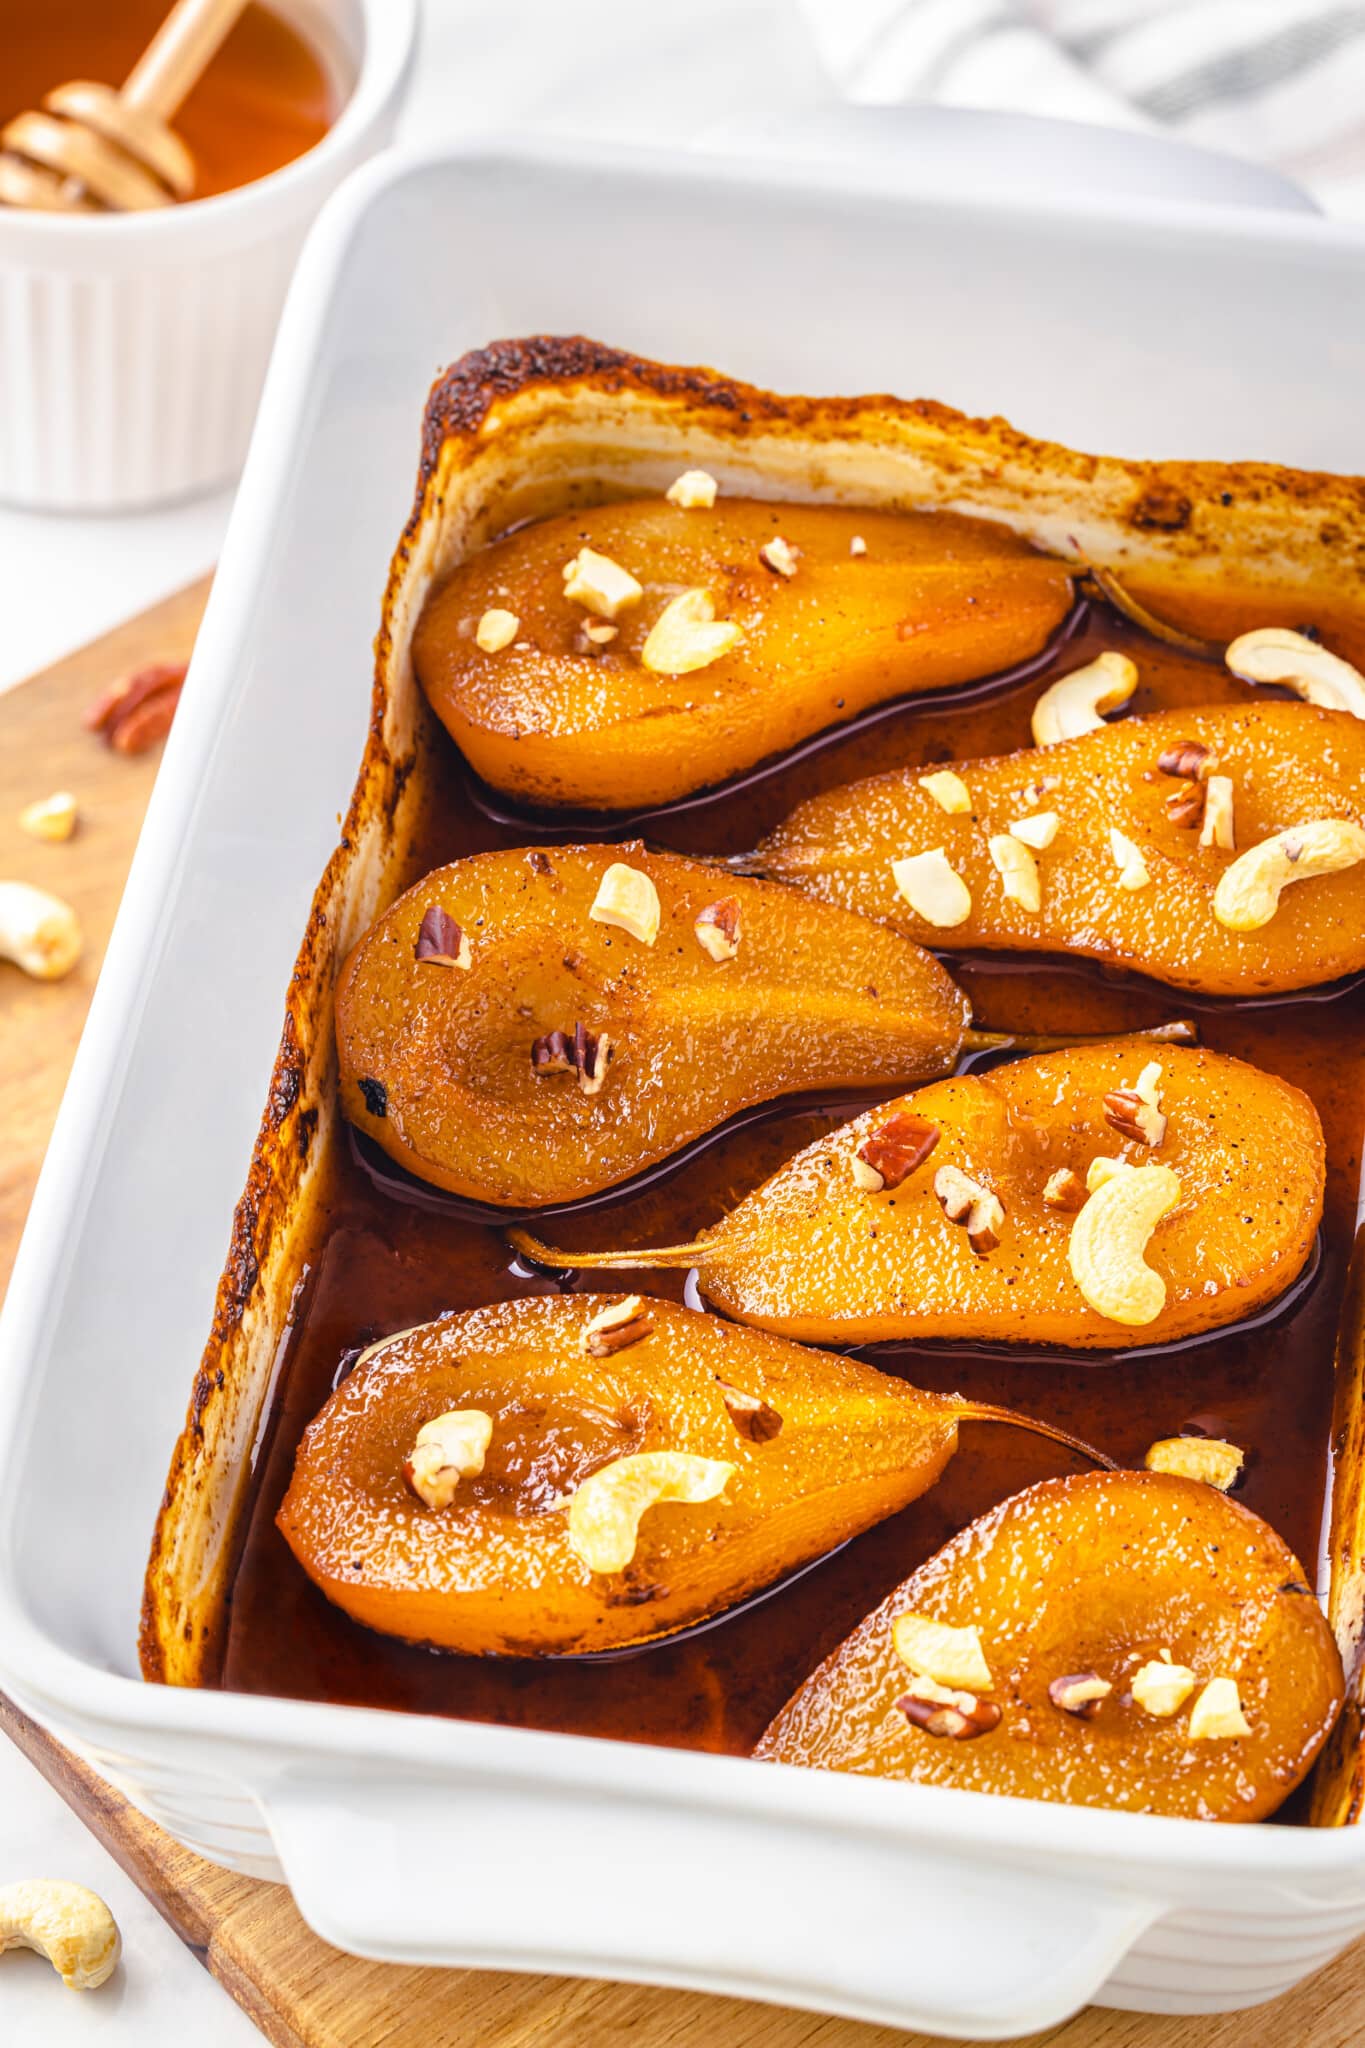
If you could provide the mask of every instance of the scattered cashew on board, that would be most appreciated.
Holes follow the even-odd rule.
[[[119,1931],[109,1908],[95,1892],[71,1881],[37,1878],[0,1886],[0,1955],[13,1948],[25,1947],[47,1958],[69,1989],[92,1990],[106,1983],[118,1964],[121,1947]]]

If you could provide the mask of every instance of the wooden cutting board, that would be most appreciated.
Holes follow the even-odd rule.
[[[935,2048],[920,2036],[731,2000],[600,1983],[503,1974],[411,1969],[353,1959],[325,1945],[306,1928],[286,1889],[233,1875],[187,1851],[145,1819],[88,1768],[0,1698],[0,1725],[60,1791],[204,1963],[278,2048],[575,2048],[606,2048],[629,2039],[645,2048],[906,2048]],[[88,939],[85,957],[65,982],[41,985],[0,964],[0,1290],[7,1280],[26,1209],[119,900],[159,755],[130,760],[114,755],[80,727],[80,712],[114,677],[148,661],[183,659],[190,650],[208,589],[198,584],[0,699],[0,874],[49,886],[77,907]],[[1092,2011],[1042,2037],[1057,2048],[1315,2048],[1359,2048],[1365,2004],[1365,1946],[1359,1946],[1288,1998],[1254,2012],[1183,2021]],[[75,792],[82,810],[77,836],[65,845],[44,845],[21,834],[15,821],[23,804],[63,787]],[[818,1926],[819,1900],[813,1893],[794,1906]]]

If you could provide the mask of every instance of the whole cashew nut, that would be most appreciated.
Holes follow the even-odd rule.
[[[1287,627],[1266,627],[1246,632],[1229,643],[1224,658],[1230,671],[1248,682],[1287,685],[1308,703],[1365,719],[1365,677],[1353,666],[1302,633]]]
[[[119,1958],[121,1943],[118,1928],[107,1905],[93,1891],[69,1881],[40,1879],[16,1882],[0,1889],[0,1954],[11,1948],[26,1947],[46,1957],[68,1987],[79,1990],[97,1989],[112,1975]]]
[[[568,1500],[568,1537],[571,1548],[591,1573],[612,1573],[626,1569],[635,1555],[640,1521],[648,1508],[668,1502],[699,1504],[719,1497],[736,1468],[733,1463],[681,1452],[655,1451],[624,1456],[589,1475]]]
[[[1039,697],[1032,714],[1032,732],[1036,746],[1049,746],[1103,727],[1102,713],[1117,710],[1131,698],[1138,684],[1138,670],[1132,660],[1119,652],[1106,650],[1091,662],[1058,679]]]
[[[1214,895],[1213,911],[1219,922],[1232,931],[1255,931],[1270,922],[1277,912],[1281,891],[1291,883],[1346,870],[1365,859],[1365,829],[1347,820],[1322,819],[1290,827],[1255,845],[1232,862],[1221,876]]]
[[[75,912],[62,899],[31,885],[16,881],[0,881],[0,960],[11,960],[32,977],[45,980],[59,979],[71,970],[82,949],[82,933]]]
[[[1095,1188],[1071,1227],[1069,1261],[1074,1280],[1088,1304],[1107,1320],[1138,1327],[1154,1321],[1166,1303],[1166,1283],[1145,1261],[1144,1252],[1156,1225],[1180,1200],[1180,1180],[1171,1167],[1152,1165],[1121,1171]]]

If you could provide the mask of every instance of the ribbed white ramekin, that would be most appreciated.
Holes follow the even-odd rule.
[[[319,145],[265,180],[207,200],[150,214],[65,217],[0,209],[0,500],[29,509],[103,511],[130,509],[204,491],[235,477],[243,460],[281,307],[299,248],[313,216],[344,175],[390,140],[415,50],[417,0],[273,0],[331,63],[348,95],[342,113]]]

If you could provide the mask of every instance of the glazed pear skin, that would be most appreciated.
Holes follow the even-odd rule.
[[[533,1206],[572,1200],[629,1178],[748,1106],[805,1089],[902,1083],[952,1068],[967,1024],[967,1001],[934,958],[884,926],[773,885],[630,844],[484,854],[435,871],[407,892],[365,935],[342,968],[336,1003],[341,1099],[346,1116],[413,1174],[464,1197],[492,1204]],[[658,891],[662,923],[653,945],[589,916],[604,875],[616,863],[648,875]],[[612,1042],[600,1092],[587,1094],[573,1071],[536,1072],[531,1053],[538,1040],[581,1024]],[[467,969],[416,958],[423,919],[439,908],[455,921],[469,948]],[[716,961],[697,938],[700,913],[728,898],[738,919],[734,957]]]
[[[770,1724],[754,1753],[763,1760],[1068,1803],[1218,1821],[1256,1821],[1273,1812],[1308,1773],[1342,1706],[1344,1677],[1335,1641],[1295,1556],[1267,1524],[1213,1488],[1189,1479],[1150,1473],[1096,1473],[1035,1484],[972,1523],[893,1592],[819,1667]],[[893,1624],[906,1613],[978,1630],[1001,1719],[989,1732],[967,1740],[936,1736],[911,1723],[898,1705],[912,1677],[893,1647]],[[1250,1735],[1193,1739],[1190,1710],[1203,1686],[1219,1676],[1235,1681]],[[1143,1709],[1129,1690],[1136,1672],[1165,1655],[1194,1674],[1195,1685],[1181,1709],[1165,1717]],[[1062,1710],[1048,1694],[1054,1679],[1092,1673],[1113,1687],[1088,1717]]]
[[[721,496],[712,508],[681,509],[663,499],[634,499],[557,516],[518,530],[465,561],[426,603],[413,643],[415,670],[433,708],[478,775],[525,805],[632,811],[670,802],[735,775],[873,704],[986,677],[1039,654],[1065,618],[1073,599],[1069,571],[999,525],[946,513],[909,515],[825,506],[768,503]],[[675,677],[645,668],[640,649],[666,603],[687,589],[706,589],[719,619],[737,623],[744,636],[732,651],[702,669]],[[584,641],[584,628],[601,622],[564,594],[564,566],[585,546],[619,564],[643,585],[642,599],[615,618],[616,637],[600,647]],[[510,610],[517,619],[516,641],[494,653],[481,651],[474,634],[489,609]],[[780,534],[797,553],[791,578],[767,566],[758,551]]]
[[[1214,892],[1235,853],[1201,843],[1199,824],[1181,826],[1166,809],[1183,783],[1157,766],[1164,751],[1188,740],[1209,749],[1232,784],[1237,854],[1287,827],[1318,818],[1365,824],[1365,720],[1299,703],[1263,702],[1165,712],[1121,720],[1060,744],[989,759],[952,763],[972,798],[968,814],[946,815],[918,783],[922,768],[891,772],[816,797],[797,808],[758,850],[757,869],[822,899],[884,919],[922,942],[940,947],[1079,954],[1135,970],[1179,988],[1242,996],[1314,986],[1365,969],[1365,863],[1286,888],[1272,920],[1257,931],[1229,931],[1214,915]],[[949,930],[937,929],[916,915],[896,886],[891,862],[939,846],[972,892],[971,915]],[[1008,896],[987,844],[1025,816],[1056,812],[1057,836],[1037,855],[1041,908],[1030,912]],[[1147,886],[1122,889],[1109,835],[1112,825],[1136,843],[1150,872]]]
[[[299,1563],[325,1595],[358,1622],[385,1633],[465,1654],[536,1656],[619,1648],[646,1642],[723,1610],[904,1506],[933,1484],[957,1446],[957,1426],[972,1404],[919,1390],[852,1360],[822,1355],[658,1300],[641,1303],[649,1333],[604,1359],[584,1352],[588,1323],[615,1298],[578,1296],[531,1298],[454,1315],[381,1342],[346,1377],[305,1433],[277,1521]],[[728,1462],[735,1468],[721,1497],[704,1503],[657,1505],[642,1517],[634,1558],[622,1572],[591,1573],[570,1545],[563,1501],[592,1473],[620,1458],[663,1448]],[[494,1426],[483,1473],[461,1481],[451,1506],[432,1512],[411,1494],[401,1471],[421,1427],[450,1409],[484,1411]],[[760,1441],[745,1433],[726,1404],[726,1391],[767,1405],[780,1426]]]
[[[692,1245],[668,1249],[656,1263],[696,1266],[701,1291],[714,1306],[739,1321],[812,1344],[855,1345],[890,1340],[952,1339],[1093,1350],[1160,1345],[1239,1321],[1272,1303],[1302,1271],[1313,1250],[1325,1191],[1324,1145],[1317,1112],[1305,1094],[1276,1076],[1211,1051],[1127,1038],[1019,1060],[984,1074],[960,1074],[873,1110],[802,1150]],[[1152,1235],[1145,1261],[1165,1282],[1165,1305],[1138,1329],[1098,1313],[1081,1292],[1068,1260],[1075,1213],[1044,1198],[1052,1176],[1069,1171],[1083,1187],[1096,1156],[1174,1170],[1180,1198]],[[853,1177],[858,1148],[902,1111],[939,1128],[935,1149],[894,1191],[868,1192]],[[972,1248],[967,1227],[949,1221],[934,1186],[944,1167],[957,1169],[999,1198],[1005,1212],[997,1246],[982,1255]],[[1155,1149],[1121,1135],[1107,1120],[1105,1096],[1131,1087],[1151,1060],[1158,1062],[1165,1135]],[[515,1231],[513,1241],[549,1265],[645,1269],[655,1262],[647,1250],[592,1255],[558,1251]]]

